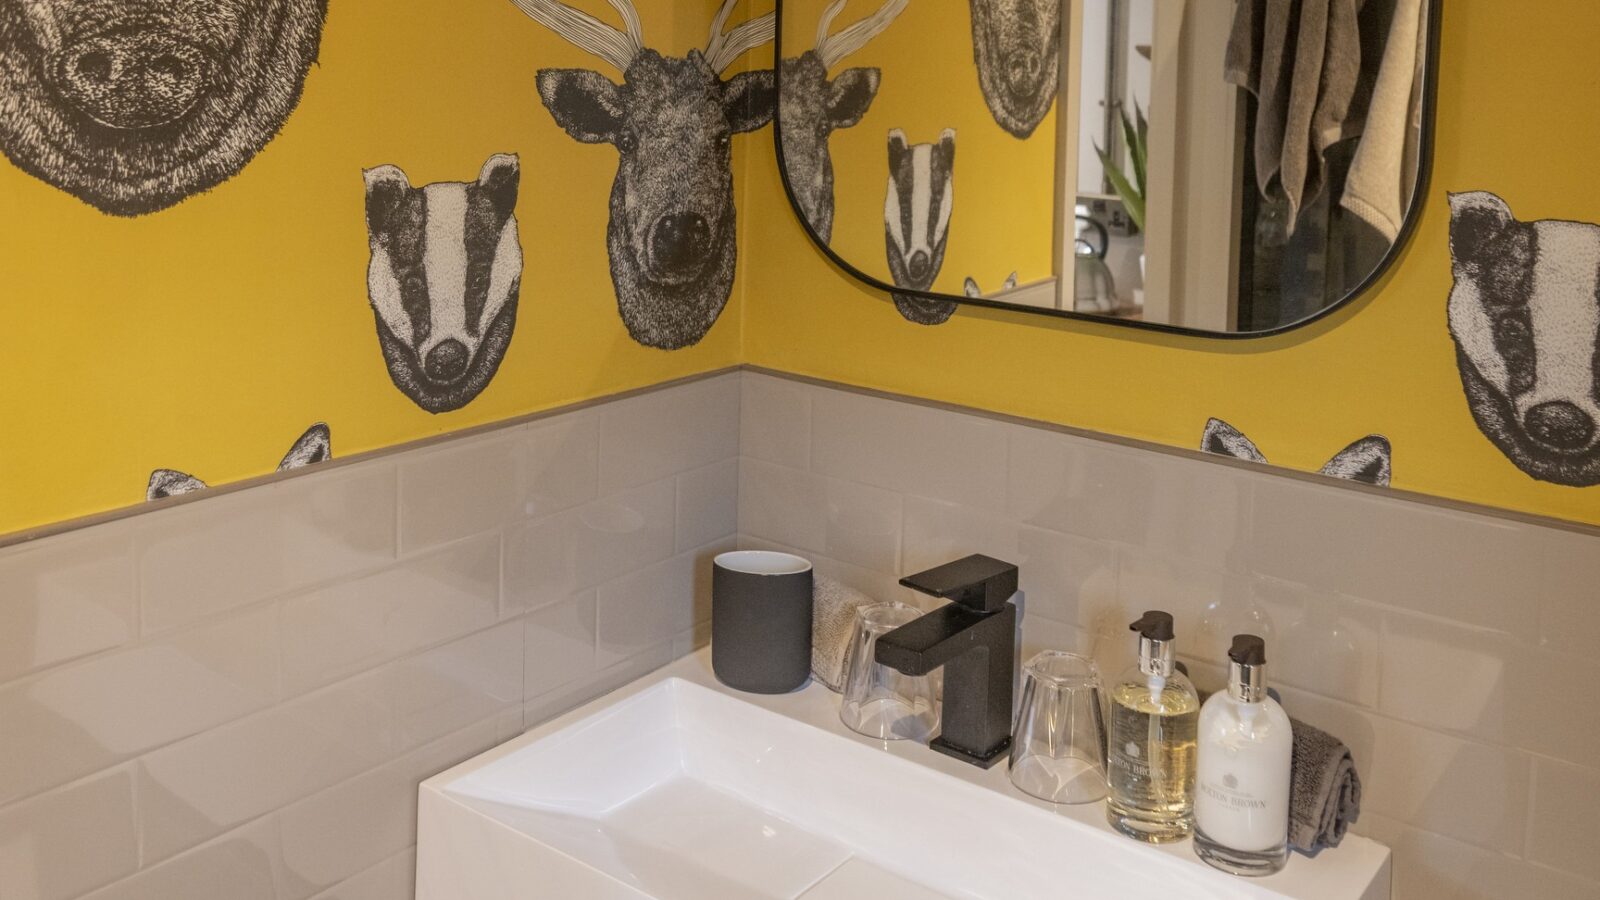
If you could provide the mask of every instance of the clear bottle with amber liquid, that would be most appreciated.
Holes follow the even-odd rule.
[[[1129,627],[1139,633],[1139,662],[1120,676],[1110,690],[1111,710],[1108,744],[1108,822],[1121,833],[1147,843],[1166,843],[1186,839],[1192,832],[1199,698],[1194,686],[1175,668],[1173,617],[1164,611],[1150,611]]]

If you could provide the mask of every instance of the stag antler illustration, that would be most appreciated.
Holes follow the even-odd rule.
[[[846,57],[858,51],[873,38],[884,31],[907,6],[910,0],[888,0],[874,13],[841,30],[836,34],[829,34],[834,20],[847,4],[849,0],[836,0],[824,12],[819,21],[815,49],[824,67],[830,70]]]
[[[641,22],[631,0],[607,0],[622,15],[627,31],[623,31],[606,24],[591,16],[557,0],[511,0],[524,13],[571,43],[607,61],[621,71],[625,71],[644,47]]]
[[[738,0],[726,0],[711,24],[709,41],[703,54],[712,70],[720,74],[746,52],[773,40],[775,35],[775,13],[769,13],[738,25],[730,32],[723,31],[727,20]]]

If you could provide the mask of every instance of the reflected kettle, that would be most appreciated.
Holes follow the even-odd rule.
[[[1081,230],[1075,240],[1074,307],[1075,311],[1109,313],[1117,309],[1117,296],[1112,273],[1105,260],[1109,246],[1109,234],[1104,225],[1089,216],[1076,215],[1077,221],[1086,223],[1099,239],[1099,248],[1087,240]]]

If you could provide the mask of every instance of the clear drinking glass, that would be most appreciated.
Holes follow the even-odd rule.
[[[923,676],[910,676],[876,662],[874,658],[875,645],[880,636],[920,617],[923,611],[904,603],[888,602],[859,608],[846,662],[846,675],[840,717],[845,726],[861,734],[884,740],[905,739],[926,742],[936,730],[939,722],[938,683],[942,669]]]
[[[1096,802],[1107,796],[1105,760],[1106,732],[1101,702],[1101,683],[1094,663],[1086,657],[1061,651],[1044,651],[1034,656],[1024,667],[1024,681],[1009,763],[1012,784],[1029,795],[1055,803],[1072,804]]]

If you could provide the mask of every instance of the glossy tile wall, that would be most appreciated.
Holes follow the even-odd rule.
[[[1381,493],[1115,444],[1047,429],[750,372],[744,380],[738,501],[741,541],[745,546],[791,548],[817,560],[818,569],[877,596],[903,596],[896,577],[977,550],[1019,563],[1025,596],[1024,653],[1048,646],[1090,651],[1108,673],[1128,663],[1128,623],[1144,608],[1167,608],[1177,615],[1180,651],[1208,690],[1222,684],[1217,661],[1235,630],[1267,634],[1272,671],[1290,713],[1342,736],[1353,748],[1367,790],[1357,830],[1394,847],[1397,900],[1600,899],[1600,761],[1600,714],[1590,698],[1599,681],[1600,537],[1427,505]]]
[[[705,636],[708,557],[735,544],[788,547],[816,560],[820,570],[878,596],[901,596],[897,576],[977,549],[1019,562],[1026,594],[1025,652],[1052,645],[1092,651],[1108,671],[1125,663],[1127,621],[1151,605],[1177,613],[1181,648],[1203,685],[1218,683],[1213,661],[1234,629],[1269,634],[1276,678],[1291,713],[1340,734],[1354,747],[1368,790],[1359,829],[1394,847],[1397,899],[1600,898],[1593,834],[1600,833],[1600,713],[1565,701],[1600,680],[1595,603],[1600,591],[1600,538],[1416,503],[1399,498],[747,371],[716,376],[529,423],[298,477],[0,550],[0,899],[409,900],[417,781],[683,653]]]
[[[708,616],[709,558],[735,544],[741,374],[729,373],[426,448],[363,461],[0,550],[0,899],[400,900],[411,897],[416,783],[426,777],[686,652]]]

